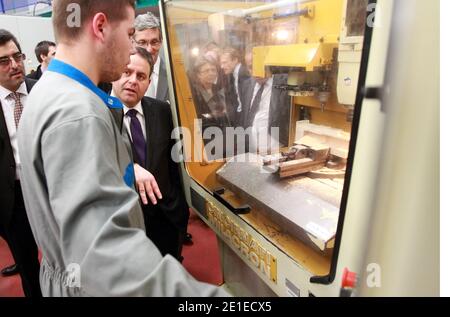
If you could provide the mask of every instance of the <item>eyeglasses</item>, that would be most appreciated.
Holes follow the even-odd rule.
[[[19,63],[26,59],[26,55],[22,53],[18,52],[10,56],[8,56],[0,57],[0,66],[5,67],[7,67],[11,65],[11,58],[17,63]]]
[[[162,42],[159,40],[153,39],[155,40],[150,41],[142,40],[137,41],[133,40],[133,42],[136,46],[144,48],[147,48],[149,45],[155,48],[157,48],[161,46]]]

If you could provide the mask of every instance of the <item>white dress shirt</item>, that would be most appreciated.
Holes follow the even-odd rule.
[[[235,68],[233,72],[234,80],[234,87],[237,95],[238,105],[237,112],[242,112],[242,105],[239,94],[239,72],[242,65],[240,62]]]
[[[144,115],[141,100],[137,105],[132,108],[128,108],[125,104],[123,104],[124,116],[124,124],[127,130],[127,132],[132,140],[132,136],[130,128],[131,119],[127,114],[129,110],[134,109],[137,111],[137,115],[136,115],[141,125],[142,130],[144,137],[145,141],[146,139],[146,130],[145,119]],[[115,94],[114,90],[111,91],[111,96],[118,98]]]
[[[159,78],[160,66],[161,62],[161,59],[158,55],[158,58],[154,65],[152,74],[151,75],[151,82],[149,87],[146,93],[146,96],[153,98],[156,98],[158,86]]]
[[[0,98],[1,104],[5,119],[10,139],[11,146],[12,148],[16,166],[16,179],[19,180],[19,173],[21,165],[20,158],[18,150],[17,133],[17,129],[15,125],[14,114],[15,102],[13,98],[9,96],[12,92],[0,85]],[[25,109],[28,94],[25,82],[24,81],[16,92],[20,94],[20,99],[23,106]]]
[[[253,152],[266,153],[270,149],[274,149],[279,147],[279,142],[269,134],[269,123],[270,105],[272,93],[273,83],[273,77],[272,77],[266,81],[264,85],[264,89],[262,94],[258,112],[256,114],[252,126],[252,131],[250,139],[250,150]],[[252,105],[255,97],[261,86],[259,83],[256,83],[254,88],[252,100],[250,105]]]

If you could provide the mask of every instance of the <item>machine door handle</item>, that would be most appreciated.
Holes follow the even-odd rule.
[[[330,276],[328,275],[324,275],[326,276],[312,276],[310,279],[310,283],[325,285],[327,285],[331,284]]]
[[[374,99],[379,100],[381,104],[381,109],[379,109],[383,112],[385,112],[385,103],[390,91],[389,87],[367,87],[363,89],[363,96],[368,99]]]
[[[366,87],[364,90],[364,97],[368,99],[375,99],[382,100],[384,93],[383,88],[381,87]]]
[[[233,213],[238,214],[246,214],[250,213],[251,209],[251,207],[250,206],[246,204],[238,207],[234,207],[232,204],[222,197],[222,196],[225,192],[225,188],[222,187],[217,189],[213,190],[213,196],[221,203],[233,212]]]

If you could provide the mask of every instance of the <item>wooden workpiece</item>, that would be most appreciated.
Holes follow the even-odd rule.
[[[307,173],[315,170],[320,169],[325,166],[325,160],[319,161],[315,161],[309,158],[305,158],[301,159],[284,162],[279,164],[279,174],[280,178]]]

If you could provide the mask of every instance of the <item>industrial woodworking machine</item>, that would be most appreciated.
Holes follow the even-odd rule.
[[[174,134],[183,150],[175,151],[180,158],[186,195],[190,205],[216,233],[219,241],[224,282],[232,294],[243,296],[338,296],[342,287],[355,282],[346,267],[355,270],[361,266],[363,243],[368,227],[369,214],[361,211],[359,201],[365,196],[357,191],[367,189],[354,176],[360,165],[354,165],[359,133],[378,137],[377,114],[367,118],[361,110],[363,102],[369,62],[380,67],[374,73],[384,71],[392,10],[392,1],[348,0],[217,1],[189,1],[165,0],[160,6],[165,44],[165,55],[171,87],[171,105],[177,130]],[[251,110],[259,88],[267,82],[272,83],[267,91],[270,100],[268,125],[278,129],[278,141],[265,148],[251,147],[246,140],[241,150],[224,151],[220,156],[209,153],[214,135],[221,145],[230,141],[229,135],[217,136],[229,128],[241,128],[230,124],[230,85],[242,90],[241,105]],[[244,79],[230,81],[222,65],[222,58],[231,47],[234,53],[233,57],[247,72]],[[383,27],[373,29],[377,15],[383,16]],[[376,171],[364,172],[367,182],[376,176]],[[211,74],[209,86],[202,82],[208,70]],[[378,52],[377,56],[369,56],[372,44]],[[205,126],[217,128],[207,136]],[[203,113],[206,106],[211,108],[211,114]],[[385,40],[372,41],[373,36]]]

